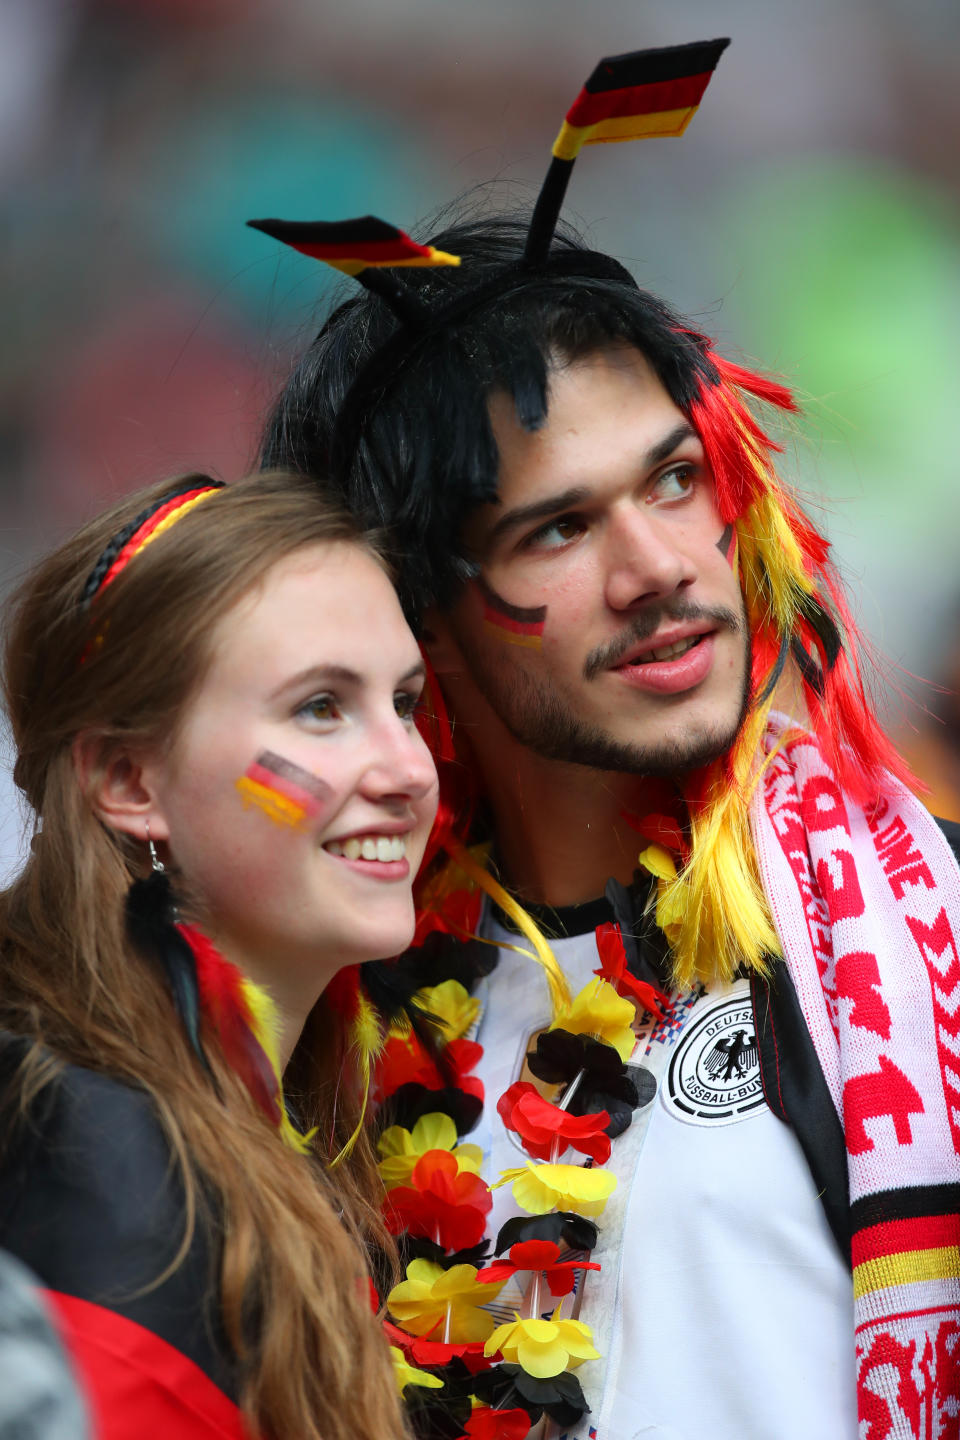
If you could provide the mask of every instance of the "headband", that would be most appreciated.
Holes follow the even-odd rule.
[[[533,210],[522,260],[506,268],[496,281],[460,296],[450,305],[431,307],[386,269],[459,265],[459,257],[416,243],[400,229],[372,216],[337,222],[291,222],[274,219],[250,220],[247,224],[298,251],[351,276],[386,302],[408,332],[427,334],[462,317],[467,311],[510,288],[511,274],[516,285],[550,269],[548,255],[573,166],[581,148],[586,145],[682,135],[692,119],[720,57],[730,40],[724,39],[633,52],[600,60],[568,111],[553,147],[551,162]],[[594,256],[610,270],[610,257]]]
[[[194,477],[182,482],[156,499],[112,538],[99,557],[86,582],[79,603],[85,608],[123,571],[134,557],[196,506],[224,487],[224,482]]]

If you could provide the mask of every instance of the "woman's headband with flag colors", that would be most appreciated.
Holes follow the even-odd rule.
[[[573,165],[583,145],[682,135],[690,122],[728,40],[717,40],[639,51],[600,60],[568,112],[553,147],[553,157],[532,215],[522,265],[526,269],[545,264]],[[246,222],[252,227],[351,276],[382,297],[406,326],[421,330],[437,319],[436,315],[395,276],[383,274],[388,267],[458,265],[460,258],[414,242],[401,230],[371,216],[339,222],[291,222],[269,219]]]
[[[193,475],[187,478],[155,500],[113,537],[102,553],[87,580],[81,596],[81,605],[87,607],[123,571],[133,558],[192,509],[223,487],[223,482]]]

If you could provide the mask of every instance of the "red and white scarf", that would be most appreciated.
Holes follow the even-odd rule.
[[[754,793],[751,816],[760,870],[785,959],[846,1139],[851,1213],[860,1440],[960,1440],[960,900],[960,872],[941,830],[918,800],[894,779],[876,810],[867,813],[842,793],[813,736],[777,720],[767,732],[768,753],[780,742]]]

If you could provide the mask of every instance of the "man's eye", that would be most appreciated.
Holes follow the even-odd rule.
[[[421,694],[409,691],[398,691],[394,697],[395,710],[399,718],[406,721],[413,720],[420,706]]]
[[[297,712],[299,716],[319,721],[329,721],[340,718],[340,713],[335,697],[330,694],[320,694],[312,697],[301,706]]]
[[[585,523],[580,517],[573,515],[565,515],[552,520],[529,535],[524,542],[524,547],[549,549],[559,548],[581,534],[585,528]]]
[[[674,466],[660,475],[651,490],[651,497],[660,500],[671,500],[684,498],[690,494],[695,484],[695,468],[688,464]]]

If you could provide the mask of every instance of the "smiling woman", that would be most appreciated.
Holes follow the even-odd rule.
[[[331,1028],[327,1046],[298,1044],[308,1016],[313,1040],[323,1027],[321,993],[339,967],[399,952],[413,935],[412,885],[436,806],[436,773],[413,723],[424,670],[381,558],[312,482],[266,474],[224,488],[199,476],[128,498],[60,548],[28,578],[10,610],[4,683],[17,750],[15,777],[38,817],[27,866],[0,901],[0,1087],[10,1133],[0,1164],[0,1242],[39,1274],[80,1374],[99,1435],[345,1437],[403,1435],[390,1361],[368,1302],[364,1244],[387,1243],[375,1205],[375,1167],[362,1139],[332,1172],[328,1164],[354,1129],[361,1096],[352,1094],[344,1040]],[[292,1057],[297,1095],[286,1099],[280,1077]]]

